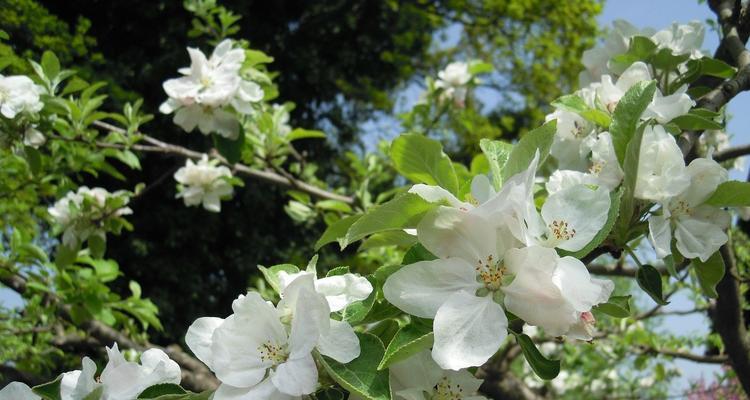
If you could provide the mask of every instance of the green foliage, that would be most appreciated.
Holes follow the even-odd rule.
[[[704,262],[697,258],[692,260],[693,268],[699,284],[705,295],[712,298],[718,297],[716,286],[724,276],[725,272],[725,268],[724,261],[720,252],[716,252],[708,259]]]
[[[493,185],[497,191],[499,190],[503,183],[503,171],[512,151],[513,147],[510,143],[499,141],[495,141],[487,139],[480,140],[480,146],[483,153],[488,161],[491,173]]]
[[[646,264],[640,266],[636,272],[636,281],[641,289],[645,292],[659,305],[665,305],[670,302],[664,300],[663,293],[663,283],[660,274],[657,269],[650,265]]]
[[[454,194],[458,192],[458,182],[453,166],[449,157],[443,153],[441,143],[417,134],[406,134],[398,137],[391,143],[390,156],[397,171],[407,178],[417,183],[440,186]]]
[[[737,207],[750,206],[750,183],[738,181],[728,181],[720,184],[717,189],[710,198],[706,200],[705,204],[721,207]]]
[[[542,165],[548,156],[554,137],[556,130],[556,121],[553,120],[544,124],[540,127],[529,132],[520,139],[518,143],[514,146],[502,171],[503,181],[527,169],[537,153],[539,157],[538,164]]]
[[[391,400],[388,371],[378,371],[373,368],[380,362],[385,352],[382,342],[374,335],[357,333],[360,342],[361,354],[357,359],[347,364],[343,364],[324,356],[319,356],[318,360],[333,379],[349,392],[367,400]]]
[[[377,368],[379,370],[384,370],[393,364],[413,356],[423,350],[428,349],[433,345],[434,337],[431,325],[421,321],[412,319],[412,322],[401,327],[387,346],[384,355]]]
[[[530,337],[524,334],[513,333],[517,343],[520,347],[526,360],[529,364],[536,375],[541,378],[547,380],[553,379],[559,374],[560,368],[560,360],[551,360],[545,357],[538,349]]]
[[[656,89],[656,81],[646,82],[645,80],[634,85],[626,92],[618,103],[613,112],[610,130],[614,147],[618,160],[625,170],[624,161],[625,155],[628,145],[636,132],[636,128],[640,120],[642,114],[652,100]]]

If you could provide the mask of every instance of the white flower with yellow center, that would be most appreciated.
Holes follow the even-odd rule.
[[[476,378],[469,372],[465,370],[457,371],[443,370],[432,360],[429,351],[423,351],[403,361],[389,367],[391,385],[396,399],[411,400],[481,400],[486,398],[476,393],[483,381]]]
[[[226,167],[217,165],[218,161],[214,160],[209,161],[208,156],[204,154],[201,159],[196,163],[188,159],[185,166],[176,171],[174,175],[175,180],[179,183],[179,190],[176,197],[183,199],[186,206],[193,206],[202,205],[206,210],[214,212],[220,212],[221,208],[221,199],[230,196],[234,192],[231,184],[227,179],[232,177],[231,171]]]
[[[354,358],[351,354],[342,355],[350,346],[346,343],[322,343],[325,338],[339,338],[336,333],[340,327],[331,323],[329,306],[324,296],[315,292],[312,276],[308,275],[295,279],[283,292],[282,299],[276,307],[262,299],[259,294],[252,292],[235,300],[232,306],[234,313],[225,319],[209,317],[200,318],[191,325],[186,336],[186,343],[196,356],[208,366],[222,383],[214,395],[214,400],[239,399],[291,399],[314,392],[317,388],[318,372],[311,353],[316,346],[320,353],[345,363]],[[357,340],[356,356],[359,351]]]
[[[720,184],[728,179],[728,172],[712,159],[699,158],[692,161],[686,170],[690,180],[689,186],[678,195],[665,201],[662,206],[660,215],[652,215],[649,219],[649,238],[655,248],[657,255],[661,258],[671,254],[672,231],[676,240],[676,247],[685,258],[698,258],[704,262],[723,245],[729,239],[724,231],[729,227],[731,220],[730,214],[719,208],[703,204],[713,193]]]

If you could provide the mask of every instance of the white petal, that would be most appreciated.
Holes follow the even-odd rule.
[[[464,292],[457,292],[448,298],[438,311],[433,324],[434,335],[433,358],[441,368],[455,370],[484,364],[498,349],[507,336],[507,319],[501,307],[493,301],[491,296],[480,297]]]
[[[213,357],[211,350],[212,342],[212,337],[215,329],[223,323],[225,319],[213,317],[203,317],[196,320],[188,329],[185,339],[186,344],[195,355],[211,369]]]
[[[148,386],[163,383],[168,383],[179,384],[181,380],[181,371],[179,365],[174,361],[169,358],[165,352],[159,349],[154,348],[145,351],[141,354],[140,361],[142,371],[148,376]]]
[[[728,238],[721,227],[713,223],[692,218],[681,218],[676,221],[675,228],[676,247],[685,258],[697,258],[704,262],[724,244],[727,242]]]
[[[318,374],[315,362],[311,354],[307,354],[304,358],[290,359],[286,362],[279,365],[276,369],[275,373],[271,376],[271,380],[278,390],[284,393],[294,396],[298,396],[311,393],[315,391],[318,381]]]
[[[662,202],[683,192],[690,184],[690,178],[686,171],[682,153],[673,136],[666,132],[663,127],[658,125],[645,127],[639,157],[638,170],[634,194],[636,198],[658,202]]]
[[[428,250],[440,258],[457,257],[467,261],[473,264],[480,260],[484,260],[490,255],[497,259],[502,256],[503,249],[498,249],[499,245],[496,236],[496,228],[487,220],[479,216],[453,208],[441,206],[426,215],[419,224],[417,228],[419,242]]]
[[[579,171],[565,170],[556,170],[550,177],[548,182],[546,183],[545,187],[549,195],[552,195],[560,191],[576,185],[585,184],[596,184],[596,180],[590,175]]]
[[[609,280],[592,279],[584,264],[579,260],[570,256],[559,258],[552,280],[559,288],[565,300],[572,305],[575,310],[581,312],[588,312],[595,305],[607,301],[615,285]]]
[[[497,194],[492,184],[487,176],[483,174],[480,174],[475,176],[472,180],[471,185],[471,193],[473,198],[480,204],[484,203],[495,196]]]
[[[464,291],[472,294],[483,285],[477,283],[475,267],[458,258],[450,258],[428,261],[423,261],[402,267],[388,278],[383,288],[384,296],[389,302],[407,313],[424,318],[434,318],[438,310],[448,297],[457,292]]]
[[[34,394],[29,386],[21,382],[11,382],[3,388],[0,392],[0,400],[39,400],[42,398]]]
[[[289,358],[294,359],[308,356],[318,342],[320,335],[330,333],[330,311],[324,297],[313,290],[315,289],[311,285],[300,290],[297,295],[296,305],[292,321],[291,331],[289,338]]]
[[[394,390],[414,389],[420,392],[424,391],[431,392],[436,384],[443,375],[443,371],[433,360],[429,350],[424,350],[410,357],[405,360],[394,364],[389,367],[391,378],[391,384]],[[406,395],[411,395],[412,398],[419,398],[414,392],[410,391]],[[424,399],[424,395],[420,398]]]
[[[320,335],[317,345],[318,351],[322,354],[332,358],[341,363],[345,364],[359,357],[360,353],[360,347],[359,340],[351,326],[346,322],[330,319],[330,331]]]
[[[315,287],[316,291],[324,295],[329,305],[332,312],[340,311],[350,304],[367,298],[373,290],[372,284],[365,278],[351,273],[333,276],[315,280]]]
[[[294,397],[280,392],[273,384],[270,379],[265,379],[264,381],[254,386],[247,388],[238,388],[225,384],[220,385],[212,397],[213,400],[292,400]]]
[[[728,180],[728,171],[715,161],[711,159],[701,158],[696,158],[685,168],[691,180],[690,185],[686,192],[681,197],[685,198],[690,205],[699,205],[706,201],[715,191],[718,185]]]
[[[330,309],[324,296],[315,291],[314,280],[314,274],[311,273],[300,276],[293,280],[283,291],[281,295],[282,299],[277,305],[277,309],[284,314],[296,317],[300,306],[305,315],[300,316],[304,318],[305,324],[310,323],[316,324],[316,331],[315,338],[322,333],[326,333],[330,328],[329,320],[330,318]]]
[[[659,215],[653,215],[648,219],[649,229],[649,239],[656,252],[657,258],[663,258],[671,254],[671,228],[669,219]]]
[[[572,305],[566,301],[560,289],[553,280],[554,273],[557,267],[558,257],[555,250],[536,246],[519,249],[512,249],[506,254],[505,265],[515,276],[511,284],[504,288],[505,297],[504,304],[507,309],[530,324],[542,327],[550,335],[563,335],[577,319],[576,311]]]
[[[587,245],[599,232],[607,221],[610,204],[610,198],[608,190],[602,186],[594,190],[585,185],[577,185],[550,195],[541,210],[541,214],[549,229],[549,241],[557,247],[569,251],[578,251]],[[567,224],[567,233],[564,227],[560,235],[556,235],[552,226],[555,222],[559,224]]]

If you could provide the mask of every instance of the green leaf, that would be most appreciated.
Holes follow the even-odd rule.
[[[255,66],[259,64],[265,64],[273,62],[274,58],[267,55],[261,51],[255,50],[245,50],[245,58],[244,65],[249,67]]]
[[[736,69],[723,61],[716,59],[708,57],[704,57],[700,59],[701,65],[701,71],[703,74],[717,77],[726,79],[731,78],[735,75]]]
[[[326,277],[336,276],[340,275],[344,275],[348,273],[350,273],[350,267],[348,266],[341,266],[330,269],[326,274]]]
[[[474,61],[469,64],[468,69],[469,73],[473,76],[480,74],[484,74],[493,72],[494,68],[492,64],[480,61]]]
[[[61,400],[60,391],[61,383],[63,375],[61,373],[54,381],[35,386],[32,389],[33,392],[45,400]]]
[[[676,124],[680,129],[685,130],[700,130],[715,129],[713,130],[723,129],[722,125],[712,120],[696,114],[690,113],[685,115],[679,116],[673,119],[671,122]]]
[[[351,213],[352,211],[351,207],[347,203],[337,200],[322,200],[315,203],[315,207],[325,210],[334,211],[338,211],[346,213]]]
[[[78,247],[71,248],[60,242],[56,249],[55,259],[55,263],[59,268],[63,268],[71,264],[76,260],[78,252]]]
[[[351,226],[365,214],[358,214],[345,217],[330,225],[316,243],[314,249],[316,251],[326,244],[336,241],[341,245],[341,239],[343,239]]]
[[[626,318],[630,316],[630,308],[629,301],[631,297],[630,295],[626,296],[614,296],[609,298],[608,302],[597,305],[592,309],[616,318]]]
[[[500,189],[503,183],[503,179],[502,172],[513,149],[513,145],[509,143],[497,140],[481,139],[480,143],[480,147],[486,158],[489,164],[493,185],[497,191]]]
[[[416,243],[406,252],[402,260],[402,265],[407,265],[415,263],[421,261],[427,261],[436,259],[437,257],[429,251],[420,243]]]
[[[104,256],[106,249],[106,235],[102,232],[97,232],[89,236],[88,241],[88,247],[92,257],[95,258],[101,258]]]
[[[147,388],[136,398],[139,399],[153,399],[158,398],[165,395],[176,395],[187,394],[188,392],[184,389],[178,385],[170,383],[163,383],[154,385]]]
[[[732,181],[728,181],[720,184],[717,189],[709,199],[704,204],[720,207],[737,207],[750,206],[750,182]]]
[[[458,180],[451,160],[442,150],[442,146],[439,142],[418,134],[404,134],[395,139],[392,143],[390,150],[390,156],[397,171],[406,178],[414,182],[440,186],[454,194],[458,192]]]
[[[237,139],[234,140],[226,138],[217,134],[213,134],[214,145],[218,151],[230,164],[234,164],[240,161],[242,149],[244,145],[245,139],[244,130],[240,126],[240,131]]]
[[[372,367],[378,364],[383,357],[385,351],[382,343],[376,336],[365,333],[357,333],[360,343],[361,353],[359,357],[346,365],[324,356],[319,357],[320,362],[330,376],[334,380],[351,393],[366,400],[390,400],[390,387],[388,371],[377,371]]]
[[[618,68],[624,70],[633,63],[639,61],[646,61],[657,51],[657,45],[650,39],[643,36],[633,36],[631,39],[626,53],[618,55],[612,58],[612,63]]]
[[[524,334],[515,334],[516,340],[520,347],[527,361],[536,375],[545,380],[550,380],[555,378],[559,374],[560,368],[560,360],[551,360],[542,355],[530,337]]]
[[[417,238],[415,235],[411,235],[401,230],[392,230],[371,235],[369,238],[365,239],[359,248],[359,250],[364,250],[374,248],[389,246],[398,246],[403,248],[407,248],[413,245],[417,242]]]
[[[636,280],[641,289],[647,293],[658,305],[666,305],[670,303],[663,299],[662,279],[660,274],[657,269],[650,265],[644,263],[636,272]]]
[[[55,78],[59,74],[60,70],[60,63],[56,55],[48,50],[43,53],[41,61],[41,65],[44,71],[46,76],[51,80]]]
[[[285,137],[290,141],[293,141],[301,139],[316,138],[326,138],[326,134],[324,132],[317,130],[309,130],[300,128],[296,128]]]
[[[611,119],[608,114],[600,110],[589,107],[579,95],[565,95],[552,102],[552,105],[559,109],[560,109],[575,113],[589,121],[605,128],[608,128],[611,122]]]
[[[725,275],[725,264],[720,252],[716,251],[706,262],[703,262],[698,258],[691,260],[700,286],[706,296],[713,298],[719,297],[715,287]]]
[[[386,203],[370,208],[368,212],[354,222],[349,228],[345,236],[340,242],[342,249],[350,244],[359,240],[370,234],[386,231],[410,228],[414,228],[425,214],[437,206],[427,202],[417,195],[412,193],[405,193],[398,196]]]
[[[625,153],[628,145],[635,133],[637,125],[640,120],[642,114],[652,100],[656,89],[656,81],[643,81],[635,84],[625,93],[618,103],[613,113],[610,129],[616,154],[619,162],[624,166]]]
[[[673,54],[672,50],[667,48],[663,48],[656,53],[650,60],[650,64],[657,69],[668,71],[676,70],[677,66],[678,66],[686,61],[690,58],[690,54]]]
[[[267,268],[258,264],[258,268],[261,272],[266,280],[269,284],[277,293],[281,293],[280,281],[278,277],[279,272],[283,271],[290,274],[298,273],[300,269],[296,266],[291,264],[279,264]]]
[[[10,37],[9,36],[6,31],[0,30],[0,39],[3,40],[9,40]]]
[[[620,200],[622,195],[623,189],[619,189],[621,190],[610,192],[610,206],[607,219],[605,223],[599,231],[585,247],[578,251],[571,253],[560,250],[561,255],[569,255],[579,259],[583,258],[596,248],[607,238],[619,216],[620,204]]]
[[[412,322],[400,328],[389,344],[377,368],[379,370],[384,370],[393,364],[406,359],[418,353],[423,350],[428,349],[433,345],[434,337],[431,327],[424,324]]]
[[[641,145],[643,134],[646,124],[643,124],[637,129],[635,134],[627,145],[623,169],[625,175],[623,181],[621,189],[622,193],[620,200],[619,214],[617,222],[617,235],[618,243],[623,245],[630,239],[627,234],[631,226],[631,222],[635,207],[635,200],[634,195]]]
[[[528,168],[537,151],[539,151],[539,164],[541,167],[549,153],[556,131],[556,121],[554,120],[544,124],[544,125],[525,134],[514,147],[503,170],[502,177],[504,181]]]
[[[29,166],[30,170],[33,175],[38,175],[42,169],[42,160],[40,152],[36,149],[30,146],[24,146],[24,152],[26,156],[26,160]]]

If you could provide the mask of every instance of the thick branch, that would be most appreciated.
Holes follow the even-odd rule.
[[[713,159],[718,162],[726,161],[747,155],[750,155],[750,143],[745,145],[738,146],[719,151],[713,154]]]
[[[219,154],[211,154],[235,171],[252,178],[284,187],[301,191],[318,198],[342,201],[350,205],[354,202],[353,198],[328,191],[293,178],[283,176],[272,171],[255,169],[240,163],[232,164]],[[90,144],[103,148],[132,149],[138,151],[177,155],[185,158],[200,159],[204,154],[187,148],[165,142],[144,134],[138,133],[148,145],[136,144],[128,146],[120,144],[106,143],[98,141]],[[127,132],[120,128],[102,121],[93,121],[94,125],[107,130],[123,134]]]
[[[719,295],[710,313],[716,330],[721,337],[731,364],[745,392],[750,395],[750,341],[743,316],[741,302],[742,301],[738,284],[734,277],[737,273],[736,263],[731,247],[731,243],[726,243],[720,250],[726,269],[726,273],[716,288]]]

